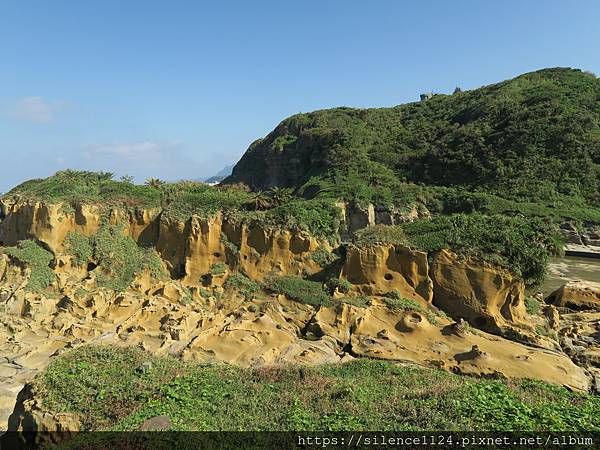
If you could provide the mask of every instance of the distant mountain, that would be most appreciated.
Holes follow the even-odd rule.
[[[226,178],[231,175],[233,168],[236,164],[232,164],[226,166],[214,175],[208,178],[202,180],[203,182],[211,184],[215,184],[220,182]]]

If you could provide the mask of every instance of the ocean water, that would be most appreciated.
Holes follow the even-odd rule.
[[[560,287],[567,282],[571,280],[580,279],[589,281],[600,282],[600,259],[576,257],[572,256],[566,256],[562,258],[552,258],[549,265],[548,276],[546,280],[539,290],[545,295],[549,294]]]

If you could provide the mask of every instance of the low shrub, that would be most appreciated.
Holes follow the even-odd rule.
[[[269,290],[275,293],[282,294],[293,300],[315,306],[330,306],[333,304],[331,298],[327,293],[321,283],[307,280],[293,276],[283,276],[279,277],[271,277],[266,280],[265,287]]]
[[[210,275],[215,276],[219,276],[225,274],[227,270],[227,266],[224,262],[220,262],[213,264],[209,269],[209,271]]]
[[[31,272],[30,277],[25,288],[27,291],[34,292],[40,291],[47,287],[56,279],[53,271],[49,266],[51,262],[54,258],[53,254],[43,248],[32,240],[22,240],[15,246],[2,248],[1,251],[11,257],[16,259],[30,268]]]
[[[261,290],[261,285],[258,283],[239,273],[230,274],[224,284],[225,289],[234,289],[240,292],[247,299],[245,300],[250,300],[255,294]]]
[[[83,266],[89,262],[93,255],[94,250],[91,241],[90,237],[74,232],[69,232],[65,241],[65,250],[74,256],[74,263],[79,266]]]
[[[351,290],[353,285],[348,280],[336,278],[331,278],[326,281],[325,286],[331,295],[336,291],[336,290],[341,293],[347,293]]]
[[[533,298],[529,297],[528,296],[525,300],[525,304],[527,312],[532,315],[537,315],[541,312],[541,307],[539,302]]]
[[[340,303],[343,303],[362,308],[367,308],[370,304],[370,300],[367,296],[361,295],[357,295],[355,296],[342,296],[334,300]]]
[[[426,313],[427,311],[417,302],[415,300],[401,297],[392,297],[385,297],[384,302],[388,308],[394,312],[404,311],[408,311],[412,310],[421,312]]]

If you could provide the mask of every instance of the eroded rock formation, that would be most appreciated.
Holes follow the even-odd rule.
[[[558,318],[556,309],[535,319],[556,335],[543,337],[535,333],[524,306],[524,286],[518,278],[503,269],[445,251],[431,255],[402,245],[349,246],[336,275],[352,285],[347,296],[369,295],[369,305],[357,306],[341,302],[331,306],[311,306],[262,290],[249,297],[224,282],[229,274],[238,272],[257,282],[271,275],[318,275],[323,269],[313,258],[315,250],[332,251],[332,246],[303,232],[270,228],[261,224],[248,224],[217,214],[211,218],[193,217],[185,221],[165,217],[157,211],[105,211],[90,205],[72,209],[39,203],[4,204],[5,219],[0,228],[5,246],[32,237],[53,253],[56,280],[44,293],[27,292],[25,288],[32,269],[0,254],[0,354],[6,355],[0,362],[0,420],[4,421],[12,411],[14,429],[32,420],[40,427],[75,429],[69,418],[50,417],[30,398],[13,411],[15,394],[57,355],[83,344],[137,346],[156,354],[171,354],[187,360],[226,362],[247,366],[290,363],[301,364],[338,363],[360,356],[408,362],[465,374],[517,378],[532,377],[585,392],[593,386],[596,348],[590,341],[584,352],[570,335],[592,336],[595,325],[573,332],[573,320]],[[172,278],[158,281],[148,273],[139,274],[127,289],[119,293],[100,286],[96,281],[96,268],[73,265],[73,257],[66,252],[64,241],[71,231],[92,236],[104,220],[123,225],[123,231],[141,244],[154,245]],[[560,350],[559,338],[564,346],[572,339],[574,348],[568,356]],[[397,307],[390,306],[390,291],[398,298]],[[220,264],[223,271],[212,270]]]
[[[567,283],[549,295],[546,301],[557,307],[566,307],[577,310],[593,310],[600,311],[600,283],[580,280],[575,280]]]
[[[383,295],[392,291],[397,291],[402,295],[409,298],[419,298],[430,303],[433,297],[433,285],[429,275],[429,267],[427,257],[427,253],[411,249],[403,245],[379,245],[362,248],[351,246],[347,249],[346,259],[340,277],[347,280],[361,293],[368,295]]]

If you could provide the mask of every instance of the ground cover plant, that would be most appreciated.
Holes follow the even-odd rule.
[[[67,352],[56,359],[35,379],[35,387],[46,407],[52,411],[77,413],[84,429],[135,430],[144,419],[160,415],[168,415],[177,430],[386,430],[498,430],[591,431],[600,429],[600,418],[596,413],[600,407],[600,398],[531,380],[505,381],[458,376],[438,370],[398,365],[390,362],[362,359],[350,363],[312,367],[269,367],[246,369],[224,364],[210,365],[184,362],[168,357],[154,357],[138,349],[88,346]],[[145,362],[151,362],[147,371],[138,369]]]

